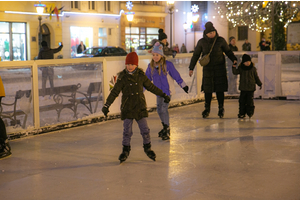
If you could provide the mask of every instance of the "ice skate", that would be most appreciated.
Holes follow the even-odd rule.
[[[223,107],[221,108],[219,108],[218,115],[221,119],[222,118],[224,117],[224,113],[225,111]]]
[[[242,119],[246,117],[246,115],[244,114],[238,114],[238,118]]]
[[[203,118],[207,118],[209,116],[210,110],[210,105],[206,103],[205,104],[205,109],[202,113]]]
[[[156,157],[156,155],[154,151],[152,150],[151,149],[151,143],[147,143],[149,144],[145,144],[143,145],[144,151],[148,157],[154,161],[155,161]]]
[[[1,143],[0,146],[0,159],[3,159],[10,156],[12,154],[11,152],[11,148],[8,142],[6,141],[5,143]]]
[[[161,138],[163,139],[161,140],[169,140],[170,138],[170,127],[168,125],[164,124],[164,127]]]
[[[162,136],[164,129],[164,128],[158,133],[158,137],[162,137]],[[163,126],[165,125],[163,124],[165,123],[161,122]]]
[[[128,157],[130,152],[131,148],[132,147],[123,145],[123,150],[119,157],[120,163],[124,162]]]

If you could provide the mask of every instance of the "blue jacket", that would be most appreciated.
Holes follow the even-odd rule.
[[[186,86],[186,84],[181,77],[179,73],[174,66],[172,62],[168,61],[166,61],[167,70],[167,74],[164,74],[161,70],[161,75],[159,75],[158,70],[159,69],[154,69],[152,75],[151,72],[152,70],[150,64],[148,64],[148,67],[146,71],[146,76],[151,80],[149,81],[153,81],[154,85],[160,89],[166,94],[169,96],[173,94],[174,94],[175,91],[172,91],[172,87],[174,87],[174,84],[172,80],[173,79],[177,82],[180,87],[182,88]],[[167,77],[168,75],[169,77],[169,78]],[[171,76],[171,80],[170,78]]]

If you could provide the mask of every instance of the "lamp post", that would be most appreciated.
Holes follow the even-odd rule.
[[[133,21],[134,15],[136,13],[132,12],[127,12],[126,14],[125,12],[128,22],[129,22],[130,34],[130,52],[132,52],[132,48],[131,47],[132,44],[131,39],[131,22]]]
[[[173,48],[172,43],[172,15],[174,11],[174,1],[167,1],[167,3],[170,15],[170,46],[171,50]]]
[[[47,5],[43,4],[39,3],[41,4],[34,4],[34,5],[36,8],[36,10],[39,16],[38,15],[39,25],[39,33],[38,37],[39,47],[40,47],[42,40],[41,42],[42,38],[42,29],[41,22],[42,18],[41,15],[43,14],[44,8],[44,7]]]
[[[193,23],[194,35],[194,47],[195,49],[195,44],[196,34],[195,29],[195,25],[198,20],[199,16],[198,14],[194,15],[193,15],[192,19]]]
[[[188,26],[189,25],[185,22],[183,25],[183,26],[185,33],[185,46],[187,46],[186,37],[187,30]]]

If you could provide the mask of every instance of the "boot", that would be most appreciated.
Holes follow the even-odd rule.
[[[152,150],[151,149],[151,143],[147,143],[149,144],[145,144],[143,145],[144,151],[148,157],[154,161],[155,161],[156,155],[154,151]]]
[[[206,103],[205,104],[205,109],[202,113],[203,118],[207,118],[209,116],[210,110],[210,104]]]
[[[238,114],[238,118],[242,118],[240,119],[245,118],[245,114]]]
[[[3,142],[0,142],[0,159],[3,158],[10,156],[12,154],[11,152],[11,148],[8,142],[8,140],[4,141],[6,142],[1,141]]]
[[[119,157],[120,163],[124,162],[128,157],[131,149],[131,146],[127,146],[123,145],[123,150]]]
[[[164,128],[162,134],[162,140],[169,140],[170,138],[170,127],[168,125],[164,124]]]
[[[246,112],[250,119],[254,114],[255,106],[248,106],[247,105]]]
[[[163,129],[158,133],[158,137],[162,137],[162,136],[164,129],[163,127]],[[164,128],[164,124],[165,123],[161,122],[163,126]]]
[[[224,113],[225,111],[223,107],[223,105],[221,106],[219,106],[218,116],[221,118],[223,118],[224,117]]]

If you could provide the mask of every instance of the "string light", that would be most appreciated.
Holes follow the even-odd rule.
[[[243,25],[248,26],[253,28],[251,29],[259,32],[263,32],[271,28],[272,24],[271,16],[272,8],[272,1],[253,2],[249,1],[245,2],[231,1],[224,2],[223,0],[219,2],[213,2],[216,6],[216,10],[221,18],[226,18],[230,23],[228,24],[232,27],[236,27],[238,25]],[[273,3],[276,7],[274,9],[275,12],[274,15],[278,17],[280,22],[282,22],[285,24],[285,28],[296,16],[300,10],[299,1],[298,3],[287,1]]]

